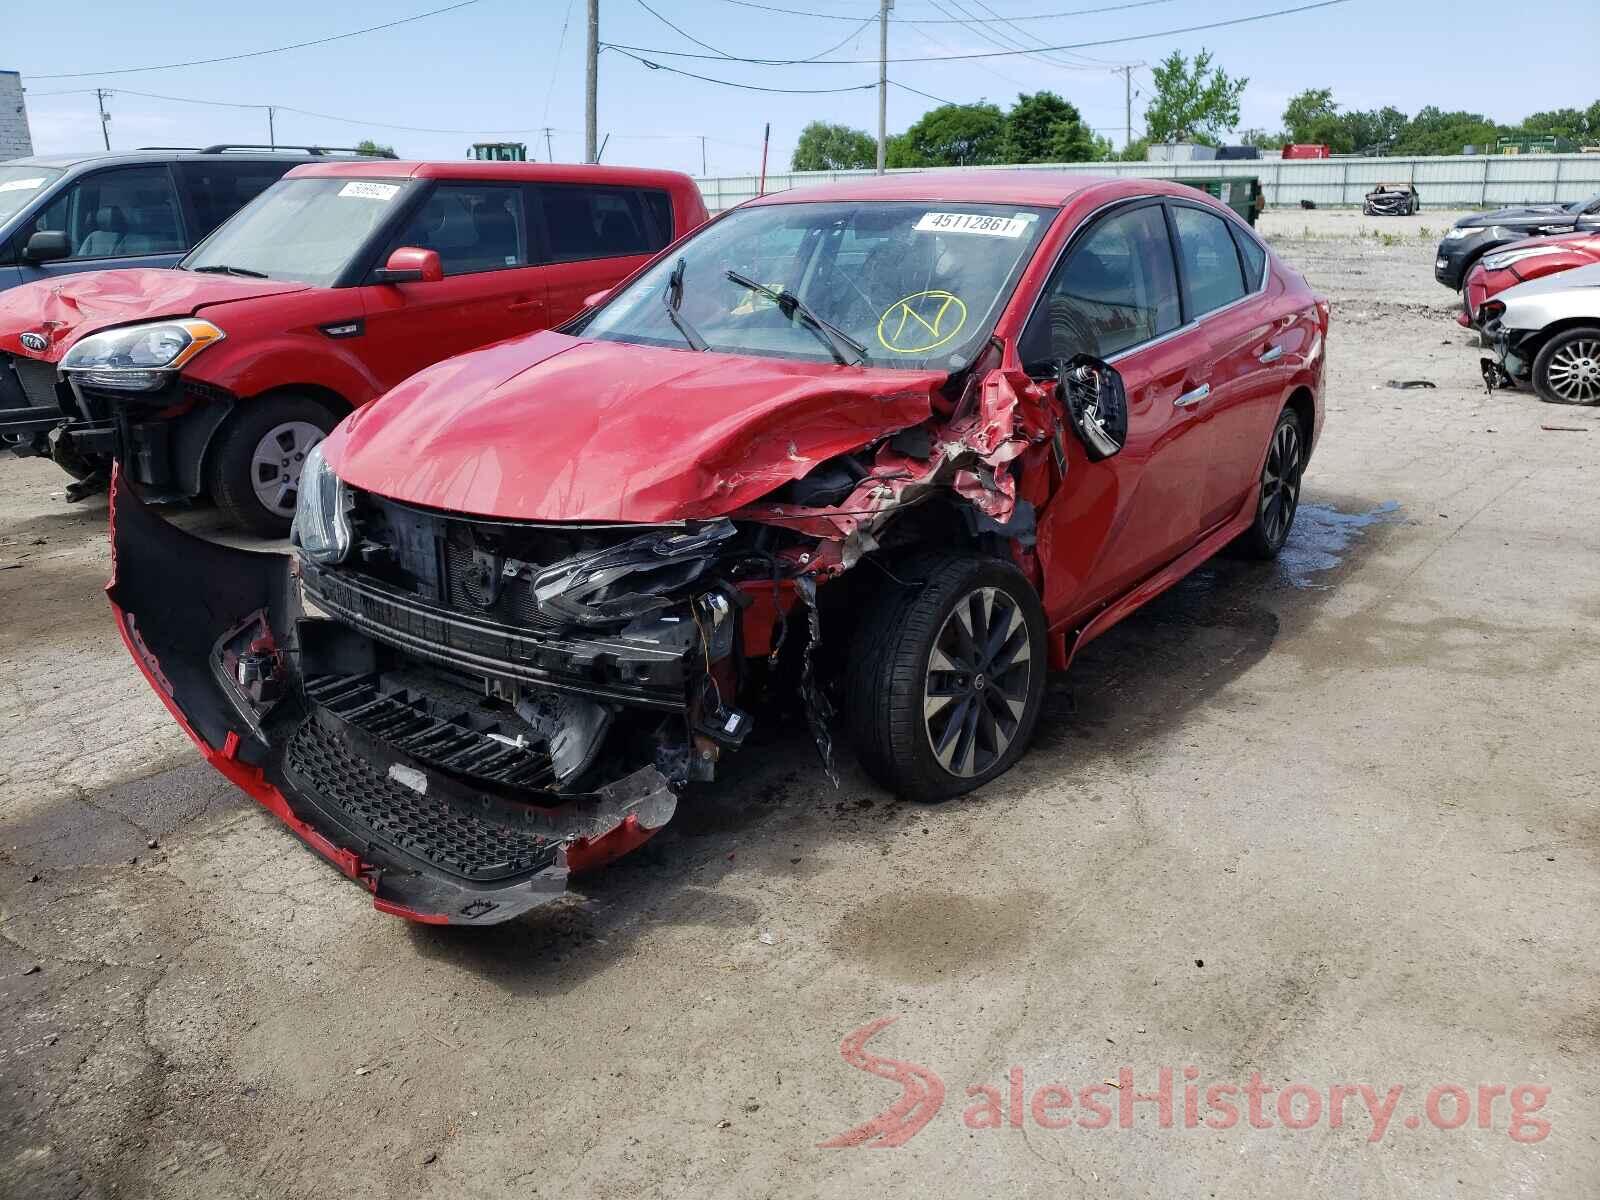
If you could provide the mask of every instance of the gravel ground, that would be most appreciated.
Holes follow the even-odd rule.
[[[725,780],[692,794],[662,837],[558,906],[492,931],[417,928],[385,916],[199,761],[124,655],[105,611],[104,503],[64,506],[61,477],[43,462],[0,463],[0,1191],[5,1196],[504,1196],[1211,1195],[1586,1196],[1600,1177],[1594,1062],[1600,1046],[1593,696],[1600,692],[1599,411],[1551,409],[1528,396],[1482,391],[1475,349],[1429,266],[1448,212],[1381,220],[1341,211],[1267,213],[1262,231],[1335,302],[1327,425],[1288,552],[1272,566],[1217,560],[1095,645],[1052,689],[1039,743],[1018,768],[976,796],[935,808],[894,802],[846,762],[842,789],[828,788],[803,737],[779,732],[736,758]],[[935,1114],[891,1155],[821,1145],[891,1106],[900,1081]],[[1215,1125],[1206,1089],[1250,1082],[1268,1090],[1258,1116],[1220,1129],[1186,1121],[1185,1086]],[[1171,1127],[1142,1099],[1122,1127],[1121,1098],[1157,1092],[1163,1066],[1174,1071]],[[1085,1119],[1098,1095],[1110,1127],[1048,1128],[1060,1111]],[[1357,1091],[1365,1083],[1377,1108],[1401,1085],[1386,1126]],[[872,1038],[864,1057],[840,1047],[852,1030]],[[1433,389],[1390,390],[1388,379],[1428,379]],[[204,532],[216,518],[201,510],[178,519]],[[1333,1085],[1350,1086],[1335,1123]]]

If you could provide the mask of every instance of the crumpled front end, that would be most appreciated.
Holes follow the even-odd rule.
[[[758,710],[795,703],[832,778],[831,690],[850,619],[852,588],[881,581],[858,563],[927,545],[964,545],[1015,561],[1037,584],[1033,516],[1066,472],[1062,411],[1050,389],[998,367],[998,348],[973,370],[906,407],[934,416],[864,433],[854,448],[784,470],[768,494],[723,512],[654,521],[533,520],[442,510],[388,497],[341,479],[321,459],[301,495],[297,557],[251,554],[192,539],[145,510],[120,478],[112,494],[117,573],[109,589],[129,650],[209,760],[394,912],[427,921],[488,923],[508,919],[562,892],[568,873],[594,868],[636,847],[668,821],[685,786],[713,779],[723,755],[743,746]]]
[[[673,816],[677,798],[668,778],[649,761],[629,765],[577,787],[574,754],[594,731],[559,703],[529,709],[537,724],[479,694],[451,670],[431,671],[347,624],[302,612],[289,556],[233,550],[187,535],[146,509],[119,475],[112,485],[113,578],[107,589],[121,634],[139,668],[209,761],[345,874],[370,890],[379,909],[425,922],[487,924],[507,920],[563,894],[568,874],[597,867],[641,845]]]

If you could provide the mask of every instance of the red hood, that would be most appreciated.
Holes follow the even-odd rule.
[[[270,281],[166,269],[123,269],[75,274],[55,280],[30,283],[0,293],[0,349],[57,362],[75,340],[96,330],[143,320],[189,316],[216,305],[307,290],[310,285],[288,281]],[[38,332],[49,338],[49,348],[42,352],[22,348],[19,338],[25,332]]]
[[[470,353],[428,368],[347,419],[325,444],[329,462],[348,483],[380,495],[433,508],[509,519],[661,522],[724,515],[807,473],[818,462],[929,418],[934,390],[947,378],[943,373],[871,369],[590,341],[546,331]]]

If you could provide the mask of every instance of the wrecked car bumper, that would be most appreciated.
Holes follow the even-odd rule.
[[[348,625],[302,614],[288,556],[233,550],[186,535],[145,508],[118,472],[111,488],[114,575],[107,590],[123,640],[144,675],[208,761],[346,875],[370,891],[378,909],[427,923],[489,924],[507,920],[562,894],[569,874],[596,868],[634,849],[670,820],[677,806],[673,782],[651,761],[622,770],[591,790],[561,795],[552,789],[559,764],[534,751],[443,688],[384,669],[370,641]]]

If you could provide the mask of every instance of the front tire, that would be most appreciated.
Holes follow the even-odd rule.
[[[981,786],[1008,770],[1024,752],[1038,722],[1045,684],[1047,629],[1042,607],[1033,586],[1011,563],[978,555],[930,554],[897,567],[896,574],[914,582],[907,586],[887,585],[875,609],[858,625],[852,649],[844,713],[862,765],[875,780],[898,795],[925,802],[945,800]]]
[[[1285,544],[1297,510],[1306,451],[1299,418],[1293,410],[1285,408],[1280,414],[1274,427],[1263,467],[1256,516],[1251,526],[1236,543],[1249,556],[1265,560],[1275,559]]]
[[[1536,355],[1532,370],[1532,382],[1539,397],[1546,402],[1563,404],[1590,405],[1600,404],[1600,327],[1581,327],[1562,332],[1549,340]]]
[[[208,490],[220,509],[237,526],[265,537],[281,537],[288,533],[298,495],[298,482],[306,453],[330,433],[338,418],[323,405],[306,396],[282,395],[246,402],[221,434],[209,457]]]

